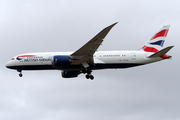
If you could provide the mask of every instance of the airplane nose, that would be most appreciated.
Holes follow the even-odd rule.
[[[5,66],[7,66],[5,67],[11,69],[12,67],[12,62],[10,61],[8,61]]]
[[[5,66],[7,67],[5,68],[9,68],[10,66],[8,61]]]

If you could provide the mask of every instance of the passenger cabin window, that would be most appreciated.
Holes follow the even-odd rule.
[[[120,55],[103,55],[103,57],[120,57]]]
[[[13,60],[14,60],[14,58],[10,59]]]

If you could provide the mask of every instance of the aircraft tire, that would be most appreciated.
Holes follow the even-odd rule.
[[[93,80],[94,78],[93,74],[92,76],[91,74],[90,79]]]
[[[90,78],[88,74],[86,75],[86,79],[89,79]]]
[[[21,72],[19,75],[19,77],[22,77],[23,76]]]

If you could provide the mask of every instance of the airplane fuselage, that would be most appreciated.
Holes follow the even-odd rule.
[[[154,53],[150,52],[138,51],[98,51],[100,52],[95,52],[94,56],[93,54],[94,65],[92,65],[90,66],[92,70],[99,69],[108,69],[125,68],[137,66],[146,64],[161,60],[163,59],[159,57],[153,58],[148,58],[146,57]],[[80,70],[84,68],[82,65],[71,65],[71,63],[69,60],[69,64],[64,66],[59,65],[59,66],[54,65],[55,59],[57,59],[53,56],[66,56],[70,58],[70,55],[73,53],[71,52],[44,52],[40,53],[32,53],[22,54],[14,57],[7,63],[6,67],[13,69],[28,70],[51,70],[55,69],[62,70]]]

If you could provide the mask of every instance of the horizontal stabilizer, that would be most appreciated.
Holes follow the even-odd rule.
[[[167,47],[149,56],[148,58],[153,57],[159,57],[165,55],[170,49],[174,47],[175,46],[171,46]]]

